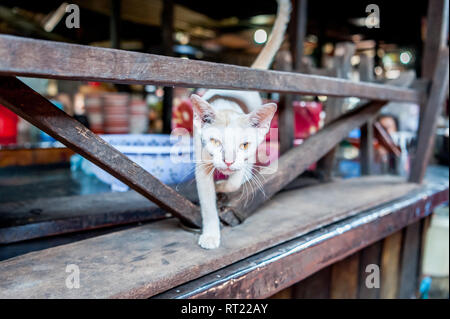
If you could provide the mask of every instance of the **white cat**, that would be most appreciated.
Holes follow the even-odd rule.
[[[262,105],[262,100],[258,92],[221,90],[208,90],[202,98],[194,94],[191,97],[194,110],[194,136],[196,167],[195,173],[198,193],[200,202],[203,228],[198,244],[205,249],[213,249],[220,246],[220,223],[216,203],[216,192],[230,192],[237,191],[244,182],[252,178],[252,171],[258,145],[262,142],[270,127],[270,123],[276,111],[276,104],[272,103]],[[268,69],[283,40],[290,13],[290,0],[278,0],[278,11],[272,33],[267,43],[251,67],[261,69]],[[214,182],[214,169],[229,177],[226,181]]]

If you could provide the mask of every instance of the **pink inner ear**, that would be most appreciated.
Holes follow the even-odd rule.
[[[258,127],[268,127],[276,111],[277,107],[275,103],[269,103],[259,107],[250,114],[250,121],[253,126]]]
[[[211,105],[200,97],[198,95],[192,94],[191,96],[191,100],[193,104],[193,108],[194,114],[196,114],[201,119],[203,123],[210,123],[214,120],[215,116],[214,110],[213,109]]]

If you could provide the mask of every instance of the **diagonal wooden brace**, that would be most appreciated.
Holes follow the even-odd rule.
[[[79,154],[86,158],[159,206],[172,214],[190,226],[200,227],[201,219],[199,207],[167,186],[84,126],[61,110],[15,77],[0,76],[0,103]]]
[[[242,199],[241,192],[237,192],[230,195],[229,199],[219,201],[221,219],[226,223],[232,226],[236,225],[244,220],[254,212],[261,205],[276,193],[282,189],[304,171],[312,164],[322,157],[338,143],[347,136],[352,129],[359,127],[380,110],[386,103],[386,101],[375,101],[348,113],[332,122],[323,129],[309,138],[300,145],[289,150],[279,158],[276,172],[266,176],[262,186],[264,193],[260,191],[257,187],[253,187],[248,195],[252,200],[247,202]]]

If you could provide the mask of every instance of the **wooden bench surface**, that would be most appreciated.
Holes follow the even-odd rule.
[[[304,189],[285,192],[277,195],[242,224],[236,227],[225,227],[222,231],[222,244],[219,249],[211,251],[204,250],[197,246],[198,235],[182,230],[174,218],[66,245],[31,253],[0,262],[0,298],[98,298],[119,297],[146,298],[206,274],[268,248],[359,212],[367,208],[401,197],[419,186],[405,183],[402,178],[390,176],[370,176],[357,179],[341,180]],[[68,275],[65,271],[68,264],[77,264],[80,269],[80,289],[66,289],[65,280]]]

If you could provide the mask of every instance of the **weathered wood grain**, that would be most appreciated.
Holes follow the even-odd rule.
[[[197,235],[179,229],[177,220],[170,219],[98,237],[13,258],[0,263],[0,297],[6,298],[19,297],[35,298],[42,297],[93,298],[116,297],[146,298],[211,272],[261,251],[369,208],[402,196],[417,188],[417,184],[408,184],[398,177],[372,176],[359,179],[347,180],[314,186],[306,189],[283,192],[270,201],[246,222],[236,227],[227,227],[222,229],[222,244],[218,250],[204,250],[197,245]],[[76,264],[80,267],[81,277],[81,289],[66,289],[64,282],[67,275],[65,268],[67,264]],[[318,271],[314,262],[301,271]],[[400,214],[401,218],[406,218],[401,224],[408,221],[408,214]],[[327,252],[334,256],[335,249],[331,247]],[[334,257],[325,257],[330,263]],[[294,282],[288,280],[285,284],[290,285]],[[279,289],[286,287],[278,284]],[[358,239],[358,245],[363,243]]]
[[[298,299],[329,299],[330,295],[330,291],[331,271],[332,265],[323,269],[294,285],[293,290],[293,298]]]
[[[91,131],[20,81],[13,77],[6,77],[0,76],[0,103],[45,132],[120,180],[131,188],[190,225],[198,226],[202,223],[198,207],[188,200],[160,181]]]
[[[265,298],[287,287],[304,279],[318,271],[356,252],[365,247],[386,237],[408,225],[426,216],[424,208],[428,206],[429,210],[448,200],[448,182],[444,185],[437,187],[430,185],[422,187],[403,197],[379,206],[373,207],[359,214],[324,227],[264,251],[195,280],[173,288],[154,297],[163,298]]]
[[[397,231],[397,232],[388,237],[386,237],[383,241],[380,270],[381,270],[380,298],[385,299],[395,299],[397,296],[399,281],[399,270],[401,249],[402,239],[402,231]]]
[[[398,297],[402,299],[407,299],[416,298],[419,285],[419,271],[421,243],[421,226],[419,221],[407,227],[404,231],[400,270]]]
[[[235,89],[315,95],[344,96],[352,96],[376,100],[387,100],[411,102],[417,102],[419,97],[415,90],[397,88],[384,85],[352,82],[352,81],[319,76],[285,72],[258,70],[245,67],[198,61],[118,50],[30,39],[4,35],[0,35],[0,74],[61,79],[99,81],[133,84],[152,84],[170,86]]]
[[[359,253],[356,253],[336,263],[331,267],[330,298],[335,299],[356,299],[358,294],[359,264]]]

